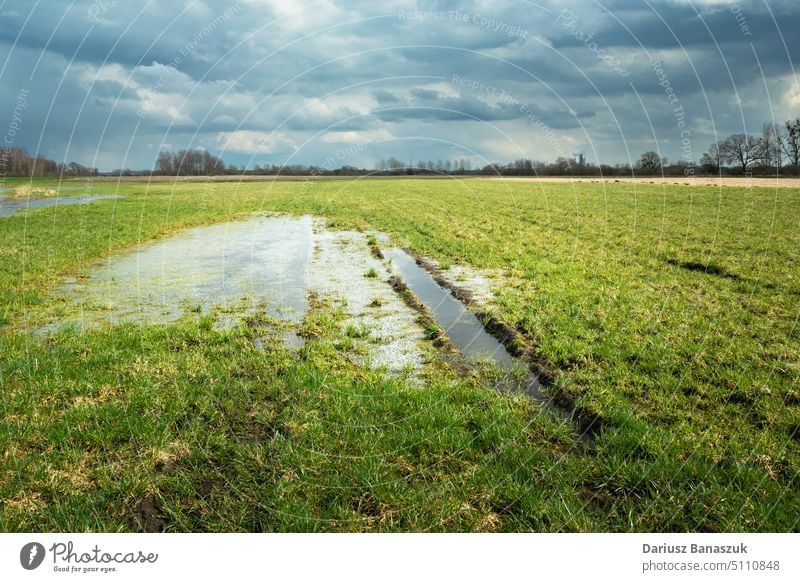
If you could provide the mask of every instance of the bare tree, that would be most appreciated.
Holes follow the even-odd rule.
[[[402,161],[394,157],[391,157],[386,161],[387,169],[394,171],[398,171],[404,167],[404,165]],[[423,162],[420,162],[421,167]]]
[[[790,164],[794,166],[800,166],[800,118],[785,121],[784,129],[781,141],[781,145],[783,152],[786,156]]]
[[[710,146],[707,152],[702,155],[700,162],[704,169],[708,172],[714,174],[718,174],[723,163],[723,157],[722,153],[723,147],[723,141],[717,141]]]
[[[96,168],[89,168],[74,162],[60,163],[42,156],[30,156],[24,148],[12,147],[0,147],[0,176],[22,176],[31,177],[52,176],[69,174],[76,175],[96,175],[98,172]]]
[[[720,145],[722,162],[736,164],[741,167],[743,173],[747,172],[749,166],[763,159],[763,152],[764,150],[762,138],[756,136],[745,134],[733,134],[724,140]]]
[[[761,137],[763,149],[763,154],[762,161],[765,166],[779,170],[782,164],[781,137],[780,127],[777,123],[767,122],[762,125],[762,133]]]
[[[157,158],[154,173],[165,175],[211,175],[224,173],[226,169],[222,159],[211,154],[205,150],[182,149],[175,153],[167,151],[161,151]]]
[[[158,155],[156,162],[156,173],[163,175],[173,175],[174,171],[173,166],[173,156],[171,152],[165,151],[161,151]]]

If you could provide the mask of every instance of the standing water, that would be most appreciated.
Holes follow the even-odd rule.
[[[478,319],[459,301],[447,290],[442,287],[404,251],[394,248],[385,252],[386,257],[392,261],[401,274],[404,282],[439,324],[456,347],[471,360],[492,359],[501,369],[510,370],[514,367],[514,361],[503,345],[495,338],[487,333]]]
[[[88,204],[96,200],[113,199],[121,197],[117,195],[88,195],[79,197],[56,197],[52,198],[28,199],[18,201],[10,202],[4,197],[0,197],[0,217],[8,217],[23,209],[32,209],[49,206],[71,205],[78,204]]]
[[[524,367],[524,363],[514,359],[500,342],[488,333],[478,319],[458,300],[446,289],[439,285],[427,271],[418,265],[414,259],[401,249],[394,248],[385,252],[385,256],[392,261],[402,275],[403,281],[443,329],[448,337],[467,359],[474,361],[489,359],[501,370],[511,373]],[[502,390],[520,390],[563,418],[568,417],[564,412],[556,407],[544,392],[536,374],[528,372],[520,382],[513,381],[512,374],[497,387]]]
[[[94,270],[86,282],[75,282],[65,290],[81,301],[83,309],[79,323],[83,326],[126,321],[153,323],[177,320],[187,312],[208,313],[211,308],[219,310],[218,322],[223,328],[232,325],[244,313],[256,313],[266,302],[266,312],[271,316],[295,322],[302,320],[307,310],[307,270],[311,247],[312,217],[262,217],[195,228],[160,242],[146,245],[127,255],[110,257],[106,266]]]
[[[381,270],[381,261],[371,257],[362,233],[328,231],[320,227],[316,233],[314,218],[270,215],[191,229],[161,242],[144,245],[131,253],[110,257],[105,267],[95,268],[87,278],[72,281],[63,290],[79,302],[81,312],[70,320],[82,327],[123,322],[160,323],[178,320],[189,312],[201,314],[215,312],[218,327],[231,327],[245,314],[263,312],[297,325],[308,311],[307,295],[310,289],[330,298],[342,293],[355,323],[370,324],[377,360],[396,370],[419,359],[418,332],[412,313],[406,313],[399,299],[380,278],[364,278],[370,267]],[[458,300],[405,252],[397,248],[386,251],[386,257],[466,359],[475,362],[490,361],[506,376],[497,388],[521,391],[547,404],[536,375],[527,371],[524,363],[512,357],[503,345],[485,330],[480,321]],[[289,330],[283,340],[290,347],[298,347],[303,341]],[[377,296],[382,309],[371,307]]]

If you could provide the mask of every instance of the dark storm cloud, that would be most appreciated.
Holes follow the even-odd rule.
[[[373,92],[373,96],[379,104],[384,105],[389,104],[393,104],[401,102],[401,99],[396,95],[384,89],[379,89]]]
[[[721,2],[716,4],[681,2],[617,2],[606,4],[607,10],[585,13],[578,9],[563,9],[559,11],[551,38],[555,49],[570,55],[578,54],[580,59],[588,56],[586,37],[591,34],[593,43],[612,54],[637,56],[641,64],[631,66],[633,77],[642,92],[658,92],[658,88],[647,82],[646,63],[661,59],[660,52],[671,51],[678,57],[683,70],[674,75],[674,82],[683,90],[711,90],[749,84],[762,70],[766,76],[783,75],[791,72],[792,63],[800,58],[800,38],[794,31],[800,20],[797,3],[781,2]],[[588,20],[592,14],[597,14],[597,20]],[[604,86],[604,94],[614,89]]]
[[[415,88],[410,91],[410,98],[402,101],[394,107],[373,110],[374,115],[386,121],[400,121],[408,118],[435,121],[460,120],[471,118],[487,121],[510,119],[519,116],[510,106],[502,104],[496,106],[492,106],[472,96],[449,97],[433,90]]]
[[[535,113],[536,117],[552,128],[561,129],[574,128],[580,125],[578,119],[591,117],[596,113],[592,110],[583,109],[577,112],[567,108],[543,107],[533,103],[524,103],[492,86],[491,93],[499,99],[497,105],[491,105],[471,95],[461,95],[457,97],[450,97],[432,89],[412,88],[409,92],[410,97],[404,100],[396,99],[391,106],[373,110],[373,115],[385,121],[396,122],[411,119],[430,121],[472,120],[493,122],[507,120],[524,120],[529,112]],[[455,86],[459,86],[460,78],[455,80]],[[485,88],[483,93],[490,93]]]
[[[627,159],[628,152],[659,147],[672,158],[679,157],[680,130],[672,98],[683,110],[698,157],[715,135],[760,128],[760,122],[799,114],[793,64],[800,56],[797,2],[612,0],[602,3],[542,1],[471,2],[394,0],[386,3],[305,0],[301,5],[271,0],[194,0],[127,3],[111,0],[64,2],[43,0],[27,5],[5,3],[0,10],[0,68],[0,113],[9,118],[19,90],[31,92],[17,144],[58,159],[74,159],[109,169],[123,166],[148,167],[161,147],[199,146],[221,151],[235,163],[295,161],[314,164],[352,144],[365,144],[348,163],[368,164],[391,154],[401,159],[465,155],[501,160],[516,157],[553,158],[557,143],[566,152],[588,143],[590,156],[613,162]],[[470,79],[470,84],[455,83],[453,78]]]
[[[62,56],[66,59],[99,64],[109,62],[134,66],[155,61],[164,63],[169,62],[186,50],[199,35],[203,40],[194,47],[192,58],[184,59],[184,65],[199,61],[204,54],[221,54],[226,39],[202,32],[207,27],[220,28],[222,23],[231,19],[224,14],[233,5],[226,3],[218,9],[208,9],[204,3],[198,0],[183,2],[160,2],[129,3],[112,0],[81,1],[71,4],[50,0],[45,0],[24,8],[20,7],[0,9],[0,43],[14,47],[23,47]]]
[[[780,28],[787,40],[793,40],[797,49],[796,35],[792,35],[797,15],[797,2],[761,2],[745,0],[737,3],[721,1],[717,3],[689,2],[640,2],[620,1],[603,3],[604,9],[596,11],[604,24],[595,36],[597,41],[606,46],[624,46],[649,49],[704,46],[732,43],[737,44],[744,40],[757,41],[771,39]],[[568,34],[553,41],[556,47],[583,44],[573,35]],[[784,48],[776,43],[775,52],[780,54]],[[557,11],[563,29],[563,22],[562,9]],[[581,10],[567,10],[577,16],[581,16]]]

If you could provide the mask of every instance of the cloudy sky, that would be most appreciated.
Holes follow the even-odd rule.
[[[346,164],[368,167],[389,156],[407,160],[469,158],[474,165],[524,158],[550,160],[584,150],[590,162],[623,163],[652,148],[674,160],[699,156],[714,139],[733,133],[759,131],[763,122],[800,116],[800,0],[713,0],[451,1],[239,0],[95,0],[0,0],[0,116],[16,127],[12,144],[60,161],[74,160],[106,170],[122,167],[151,168],[159,149],[204,148],[237,165],[300,163],[336,167]]]

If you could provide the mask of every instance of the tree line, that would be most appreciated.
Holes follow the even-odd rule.
[[[736,133],[712,144],[697,163],[691,159],[681,159],[674,162],[654,151],[644,151],[634,163],[600,164],[580,163],[561,155],[553,163],[523,158],[508,162],[493,162],[480,167],[473,167],[470,159],[444,160],[410,160],[406,162],[394,157],[379,160],[374,169],[363,169],[349,166],[333,169],[316,166],[295,165],[285,166],[257,166],[248,170],[241,169],[239,173],[261,175],[305,175],[318,176],[351,175],[455,175],[554,176],[585,175],[589,176],[650,175],[686,176],[701,173],[713,175],[759,174],[764,175],[800,175],[800,117],[780,124],[764,123],[760,135]]]
[[[161,175],[174,176],[195,176],[218,175],[226,173],[240,173],[234,165],[226,167],[222,159],[211,154],[207,150],[191,149],[183,149],[176,152],[163,150],[158,154],[153,173]]]
[[[764,123],[760,134],[736,133],[711,144],[706,152],[701,156],[699,168],[703,173],[715,175],[723,174],[736,175],[796,175],[800,174],[800,118],[788,120],[782,124]],[[671,166],[666,158],[653,151],[642,153],[634,168],[635,172],[640,174],[673,173],[671,170],[691,168],[691,173],[695,173],[695,168],[687,162]]]
[[[551,163],[522,158],[509,162],[494,162],[475,168],[467,157],[454,160],[409,160],[405,162],[393,157],[380,160],[372,170],[346,165],[336,168],[303,164],[280,165],[255,165],[251,168],[226,165],[221,158],[201,149],[182,149],[175,152],[163,150],[159,153],[152,171],[116,170],[111,175],[131,175],[152,174],[169,176],[244,175],[352,176],[363,175],[507,175],[512,176],[559,175],[688,175],[702,172],[711,175],[725,174],[800,175],[800,117],[780,124],[764,123],[760,134],[737,133],[713,143],[696,164],[693,160],[682,159],[673,163],[655,151],[646,151],[632,164],[591,164],[561,156]],[[75,162],[59,163],[39,155],[31,157],[24,148],[0,148],[0,177],[96,176],[99,170]]]
[[[32,156],[23,148],[10,147],[0,149],[0,176],[7,177],[35,177],[58,176],[98,176],[98,169],[84,166],[76,162],[60,163],[39,155]]]
[[[741,133],[732,135],[711,145],[709,149],[701,158],[701,164],[708,173],[718,173],[723,167],[733,167],[745,174],[755,168],[778,172],[786,165],[796,174],[800,161],[800,118],[785,121],[783,126],[775,123],[763,123],[761,135],[754,135]]]

